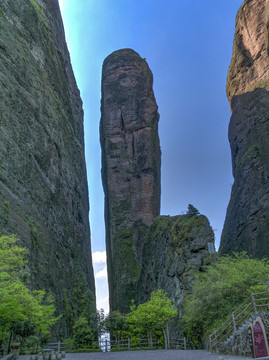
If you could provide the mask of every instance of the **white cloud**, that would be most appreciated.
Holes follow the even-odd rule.
[[[110,313],[109,312],[109,300],[108,295],[107,297],[103,297],[99,298],[97,296],[97,305],[98,309],[104,309],[106,314]]]
[[[95,278],[98,279],[103,278],[107,278],[107,267],[105,267],[105,268],[95,274]]]
[[[92,255],[93,264],[102,263],[106,263],[106,251],[95,251],[97,252],[93,252]]]

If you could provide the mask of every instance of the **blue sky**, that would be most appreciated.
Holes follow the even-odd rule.
[[[203,214],[207,216],[215,232],[217,249],[233,182],[230,151],[228,140],[228,129],[230,110],[225,91],[227,70],[231,59],[235,17],[243,0],[76,0],[60,0],[67,41],[74,71],[83,101],[87,168],[90,200],[90,221],[92,237],[92,251],[94,252],[98,307],[107,307],[106,271],[104,262],[105,252],[104,211],[103,207],[104,199],[101,181],[101,157],[99,139],[101,72],[103,60],[112,52],[121,48],[132,48],[147,60],[154,77],[154,91],[160,114],[159,131],[162,153],[162,177],[161,214],[168,215],[176,215],[185,213],[190,202]]]

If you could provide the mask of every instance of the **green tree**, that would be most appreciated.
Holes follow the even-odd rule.
[[[200,214],[197,208],[196,209],[193,205],[189,204],[188,207],[188,209],[187,214],[190,215],[198,215]]]
[[[103,308],[99,309],[101,310],[97,310],[96,314],[97,318],[97,326],[98,334],[98,338],[102,335],[105,330],[104,328],[105,318],[105,313]]]
[[[207,339],[209,334],[216,330],[227,318],[231,313],[249,297],[251,293],[267,291],[266,281],[269,273],[269,264],[267,260],[250,259],[244,252],[233,256],[222,256],[219,261],[207,267],[205,272],[196,274],[196,280],[190,293],[185,296],[183,315],[182,319],[183,329],[188,338],[191,338],[196,347],[203,347]]]
[[[37,333],[41,336],[47,334],[50,328],[58,319],[54,317],[55,308],[51,296],[46,296],[45,291],[33,291],[32,293],[22,281],[22,276],[27,268],[27,262],[26,258],[27,250],[16,245],[17,239],[13,236],[1,236],[0,239],[0,337],[0,346],[8,332],[10,333],[9,342],[11,341],[13,336],[17,334],[15,330],[20,326],[23,327],[23,323],[27,323],[32,325]],[[26,335],[26,331],[23,333]]]
[[[104,328],[110,333],[111,339],[116,339],[114,340],[118,342],[121,340],[124,333],[128,328],[128,325],[125,319],[125,316],[118,311],[112,311],[106,318],[104,321]]]
[[[73,327],[73,337],[74,345],[76,349],[84,349],[91,346],[93,339],[93,332],[87,320],[84,316],[80,316],[75,322],[74,326]]]
[[[126,318],[132,327],[138,329],[139,331],[146,330],[148,335],[149,346],[152,346],[152,332],[157,328],[161,328],[164,336],[166,349],[170,347],[169,332],[169,322],[178,315],[177,311],[174,307],[171,300],[163,290],[159,289],[152,292],[151,296],[149,301],[143,304],[141,304],[137,307],[134,305],[131,306],[131,311]]]

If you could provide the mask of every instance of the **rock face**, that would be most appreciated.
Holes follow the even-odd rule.
[[[143,252],[143,264],[141,274],[138,285],[138,303],[142,303],[149,300],[152,291],[160,288],[165,290],[170,298],[174,301],[176,307],[181,314],[184,295],[186,291],[191,289],[194,274],[202,270],[202,267],[209,264],[215,256],[210,254],[215,252],[214,241],[214,233],[207,219],[204,215],[182,215],[178,216],[158,216],[154,221],[147,234]]]
[[[71,67],[59,8],[57,0],[1,0],[0,9],[0,186],[0,232],[7,234],[15,233],[22,244],[29,249],[30,280],[32,288],[44,288],[51,291],[55,295],[58,312],[63,314],[63,328],[68,329],[72,324],[72,317],[80,311],[81,304],[84,300],[91,308],[95,308],[95,290],[91,257],[90,234],[88,215],[88,195],[84,153],[83,115],[82,104]]]
[[[229,138],[232,155],[234,182],[221,240],[220,253],[222,254],[245,250],[251,255],[259,258],[268,257],[269,253],[269,152],[268,144],[269,132],[269,66],[268,47],[269,7],[268,0],[248,0],[243,3],[237,15],[232,61],[229,68],[227,82],[227,93],[231,106],[232,114],[229,127]]]
[[[142,261],[142,248],[146,231],[160,211],[160,149],[158,133],[158,124],[159,116],[152,87],[153,76],[145,60],[140,57],[136,52],[130,49],[122,49],[111,54],[104,60],[102,75],[102,89],[100,135],[100,139],[102,150],[102,177],[105,196],[105,216],[109,290],[110,294],[110,310],[128,311],[131,298],[135,298],[135,291],[136,283],[139,277]]]

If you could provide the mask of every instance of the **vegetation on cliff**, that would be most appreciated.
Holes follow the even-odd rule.
[[[253,293],[264,291],[268,290],[268,284],[265,283],[268,279],[269,267],[269,262],[266,260],[250,259],[244,252],[233,256],[223,256],[216,262],[208,266],[205,272],[196,274],[192,291],[186,294],[184,302],[184,310],[182,319],[183,329],[189,340],[191,340],[196,347],[201,347],[207,342],[209,334],[216,330],[236,308],[240,305]]]
[[[168,295],[174,302],[176,307],[181,315],[183,301],[185,292],[191,289],[195,274],[203,270],[204,266],[215,260],[215,255],[209,252],[209,245],[214,252],[214,234],[207,218],[203,215],[199,215],[199,211],[193,206],[189,205],[187,214],[176,216],[159,216],[155,218],[147,233],[143,251],[143,259],[141,273],[137,289],[137,295],[138,303],[142,303],[149,300],[151,292],[157,289],[164,289]]]

